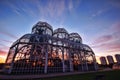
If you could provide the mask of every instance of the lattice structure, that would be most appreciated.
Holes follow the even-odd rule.
[[[87,45],[82,43],[82,39],[78,33],[70,33],[70,34],[63,28],[59,28],[53,31],[53,30],[52,26],[45,22],[41,22],[41,21],[39,22],[33,26],[31,34],[26,34],[19,39],[15,42],[12,45],[9,50],[4,69],[4,72],[7,73],[12,74],[10,73],[17,74],[34,74],[53,73],[62,72],[79,71],[92,71],[96,70],[96,62],[95,55],[91,48]]]

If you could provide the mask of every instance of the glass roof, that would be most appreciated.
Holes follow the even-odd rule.
[[[53,32],[53,29],[51,25],[50,25],[46,22],[38,21],[40,22],[38,22],[33,26],[32,30],[37,27],[39,26],[40,27],[46,27],[52,30]]]
[[[55,32],[53,34],[61,33],[65,33],[68,34],[67,30],[63,28],[59,28],[53,31]]]

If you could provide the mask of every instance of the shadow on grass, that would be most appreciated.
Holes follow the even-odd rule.
[[[116,70],[112,71],[107,71],[92,73],[80,74],[74,75],[62,76],[50,78],[38,79],[39,80],[120,80],[120,76],[119,78],[120,74],[120,70]]]

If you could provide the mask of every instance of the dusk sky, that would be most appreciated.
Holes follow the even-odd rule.
[[[0,60],[7,56],[8,50],[12,43],[18,39],[23,35],[27,33],[31,33],[31,30],[34,24],[35,24],[39,21],[42,21],[47,22],[55,29],[59,27],[64,28],[70,33],[75,32],[79,33],[83,40],[83,43],[88,44],[93,50],[97,57],[110,55],[114,56],[114,54],[120,54],[120,0],[0,0]]]

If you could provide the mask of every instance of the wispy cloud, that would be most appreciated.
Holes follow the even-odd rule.
[[[4,39],[0,39],[0,41],[1,41],[9,43],[13,43],[13,41],[6,40]]]
[[[92,17],[100,16],[101,15],[112,9],[113,7],[116,8],[120,8],[120,0],[107,0],[105,6],[103,3],[103,7],[102,5],[101,9],[96,10],[92,15]]]
[[[102,14],[108,11],[109,9],[110,8],[106,8],[98,10],[92,14],[92,17],[100,16]]]
[[[45,10],[43,10],[45,14],[47,11],[47,15],[53,18],[54,17],[58,17],[62,16],[63,12],[64,14],[65,8],[65,1],[63,0],[58,1],[54,0],[49,0],[46,5],[47,5],[45,8],[41,7]],[[42,12],[42,11],[41,10],[41,12]]]
[[[80,5],[81,1],[82,0],[67,0],[70,2],[66,3],[69,5],[67,6],[69,11],[71,12]]]
[[[110,5],[114,6],[112,7],[120,8],[120,0],[108,0]]]
[[[113,38],[113,36],[111,35],[104,35],[102,36],[101,36],[95,40],[96,41],[92,43],[97,44],[98,44],[102,42],[108,42],[112,40]]]
[[[9,7],[9,9],[10,7],[12,11],[19,16],[23,16],[24,14],[28,15],[32,17],[35,17],[36,16],[36,12],[32,11],[34,10],[32,9],[30,3],[29,5],[30,1],[26,1],[28,0],[24,1],[12,1],[14,2],[10,1],[6,1],[6,3]],[[26,3],[25,4],[25,2],[26,2]],[[28,4],[27,5],[27,3],[28,3]]]
[[[0,50],[2,50],[8,52],[9,48],[10,47],[4,44],[0,43]]]
[[[9,7],[10,8],[14,11],[13,12],[17,14],[18,15],[23,15],[23,13],[28,15],[32,17],[37,17],[38,15],[41,19],[42,16],[43,18],[48,17],[53,18],[57,17],[58,18],[64,15],[64,14],[67,10],[71,11],[77,7],[80,3],[81,0],[74,0],[76,1],[72,0],[58,0],[60,1],[54,0],[50,0],[46,1],[40,0],[31,0],[29,1],[18,1],[20,2],[16,1],[12,2],[13,1],[6,1],[6,3]],[[31,7],[32,5],[32,9]]]
[[[120,32],[120,21],[115,22],[110,28],[110,31],[112,31],[112,33]]]
[[[11,34],[13,33],[9,30],[7,28],[5,24],[7,24],[7,22],[1,21],[0,22],[0,27],[1,25],[0,30],[0,35],[3,35],[9,37],[13,39],[17,39],[18,38],[15,34]],[[0,40],[1,39],[3,41],[5,41],[1,36]],[[11,42],[7,40],[6,41],[7,42]]]
[[[92,14],[92,18],[93,17],[97,16],[103,13],[103,10],[101,10],[97,11],[97,12]]]
[[[72,0],[70,0],[69,4],[68,2],[68,8],[70,12],[73,8],[74,8]]]
[[[17,39],[17,36],[13,35],[14,34],[7,32],[9,31],[1,30],[0,29],[0,34],[10,37],[14,39]]]
[[[93,43],[91,45],[92,48],[95,48],[101,50],[99,51],[110,52],[119,52],[120,50],[120,35],[119,37],[120,31],[120,23],[118,22],[114,23],[108,30],[108,33],[105,34],[100,36],[96,39],[95,38],[95,42],[94,40]]]
[[[5,54],[6,56],[7,52],[2,50],[0,50],[0,55],[4,56]]]

